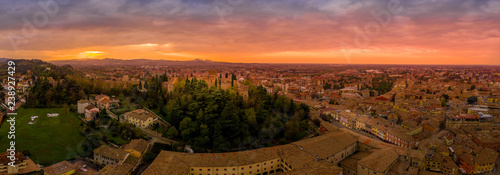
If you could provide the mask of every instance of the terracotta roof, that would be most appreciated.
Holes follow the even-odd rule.
[[[123,164],[109,164],[99,171],[99,174],[112,175],[119,175],[128,174],[132,171],[134,166],[138,163],[139,160],[140,159],[132,156],[128,156],[130,157],[127,157]]]
[[[328,134],[321,137],[315,137],[310,139],[298,141],[291,144],[301,147],[309,153],[313,154],[321,159],[325,159],[336,154],[337,153],[343,150],[347,147],[357,142],[356,138],[350,134],[345,132],[335,132],[337,133]]]
[[[150,118],[157,118],[156,116],[149,112],[143,109],[139,109],[129,112],[125,113],[124,115],[128,116],[145,121],[149,119]]]
[[[135,139],[130,142],[130,143],[126,145],[124,149],[132,149],[137,151],[141,153],[142,154],[147,148],[149,143],[146,141],[142,139]]]
[[[277,146],[246,151],[223,153],[193,153],[195,154],[166,151],[162,151],[152,164],[148,167],[144,174],[145,175],[186,174],[189,173],[189,167],[227,167],[253,164],[276,159],[282,159],[290,165],[296,170],[312,172],[323,171],[318,168],[316,159],[328,157],[344,149],[350,145],[356,143],[357,139],[345,132],[339,132],[337,133],[332,133],[301,141],[295,142],[291,144]]]
[[[44,172],[45,172],[50,175],[60,175],[72,170],[75,169],[75,166],[70,163],[66,161],[63,161],[52,165],[45,168],[43,168]]]
[[[361,151],[363,152],[359,152],[341,161],[340,164],[343,168],[344,166],[350,169],[358,171],[357,170],[357,165],[358,161],[366,157],[371,154],[373,153],[371,152]]]
[[[90,110],[94,109],[92,108],[97,108],[93,105],[87,105],[89,106],[85,107],[85,109]]]
[[[89,103],[89,101],[84,99],[80,100],[79,99],[78,103]]]
[[[399,156],[396,151],[392,148],[385,148],[376,151],[358,162],[361,165],[377,172],[386,172],[390,167],[399,157]]]
[[[0,153],[0,164],[4,164],[4,165],[9,163],[12,161],[6,156],[8,156],[10,152],[4,152]],[[15,164],[21,163],[23,161],[27,159],[21,152],[16,152],[15,156],[16,160],[15,159]]]
[[[476,163],[479,165],[487,164],[491,163],[495,163],[496,160],[499,154],[495,151],[489,148],[484,148],[477,156]]]

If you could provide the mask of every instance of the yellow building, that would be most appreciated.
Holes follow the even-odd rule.
[[[357,139],[345,132],[338,132],[320,136],[313,138],[279,146],[246,151],[223,153],[185,153],[166,151],[162,151],[150,166],[144,171],[143,175],[165,175],[169,174],[210,175],[236,174],[239,175],[259,175],[276,174],[282,172],[292,172],[302,174],[308,174],[314,172],[324,171],[324,167],[329,170],[336,170],[330,174],[342,174],[341,168],[337,167],[336,164],[354,153],[357,149]]]
[[[376,151],[360,160],[357,163],[357,175],[370,175],[383,174],[387,174],[390,168],[398,161],[399,155],[395,150],[394,148],[385,148]]]
[[[75,174],[75,171],[76,167],[70,163],[66,161],[63,161],[52,165],[45,168],[43,168],[44,172],[44,175],[70,175]]]
[[[441,171],[441,167],[444,159],[443,155],[441,154],[428,153],[425,158],[423,165],[424,168],[427,169],[435,171]]]
[[[129,112],[126,113],[121,116],[125,121],[132,124],[136,127],[146,128],[153,124],[153,123],[157,118],[155,115],[143,109],[137,109],[137,110]]]
[[[124,147],[124,150],[130,153],[130,155],[137,157],[142,157],[142,156],[146,151],[149,147],[149,143],[146,141],[142,139],[134,139],[128,144]]]
[[[473,172],[478,173],[487,173],[492,172],[492,171],[495,167],[495,162],[499,154],[495,151],[491,149],[487,148],[486,148],[482,150],[477,156],[474,163]]]

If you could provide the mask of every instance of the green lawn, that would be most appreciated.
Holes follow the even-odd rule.
[[[16,149],[19,151],[28,150],[32,153],[31,158],[37,163],[45,165],[52,164],[64,160],[74,158],[78,155],[74,153],[81,149],[77,149],[77,145],[81,144],[85,137],[79,133],[80,120],[75,115],[75,114],[64,108],[35,108],[25,109],[21,108],[17,111],[16,122]],[[0,150],[6,150],[10,141],[7,137],[7,133],[9,130],[10,124],[6,122],[7,118],[5,118],[0,128]],[[39,116],[35,124],[27,124],[30,120],[31,116]],[[47,117],[47,113],[59,113],[59,117]]]

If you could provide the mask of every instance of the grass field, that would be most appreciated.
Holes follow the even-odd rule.
[[[85,137],[79,133],[80,118],[79,120],[74,114],[65,108],[42,108],[44,109],[35,108],[25,109],[21,108],[17,111],[16,122],[16,148],[18,151],[29,150],[31,153],[31,159],[40,164],[46,165],[58,162],[64,160],[74,158],[77,154],[70,154],[71,150],[77,150],[77,145],[83,141]],[[5,118],[0,128],[0,150],[5,151],[7,148],[10,141],[7,137],[7,133],[9,130],[10,124],[6,122],[7,118]],[[28,124],[32,116],[39,116],[35,124]],[[47,117],[47,113],[59,113],[59,117]]]

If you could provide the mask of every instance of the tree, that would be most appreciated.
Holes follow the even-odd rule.
[[[475,97],[471,97],[467,98],[468,105],[469,104],[476,104],[478,99],[476,98],[478,97],[473,96]]]
[[[192,119],[188,117],[185,117],[180,123],[179,129],[181,133],[181,136],[185,139],[189,139],[192,133],[193,134],[196,130],[194,124],[192,121]]]
[[[476,88],[476,86],[475,85],[471,85],[471,91],[475,90]]]
[[[174,138],[178,136],[179,134],[179,133],[175,127],[176,126],[171,126],[168,130],[167,132],[167,136],[171,138]]]
[[[138,138],[136,139],[143,138],[145,137],[145,135],[142,130],[138,127],[135,127],[133,130],[133,138]]]
[[[318,127],[319,127],[321,122],[320,121],[318,118],[316,118],[312,120],[313,124],[317,126]]]
[[[442,98],[441,103],[441,107],[446,107],[447,106],[447,102],[446,102],[445,98]]]
[[[1,100],[5,99],[6,94],[4,94],[6,93],[2,91],[1,93],[0,91],[0,99],[3,99]]]
[[[329,89],[333,86],[331,84],[327,83],[324,85],[323,84],[323,88],[325,89]]]

